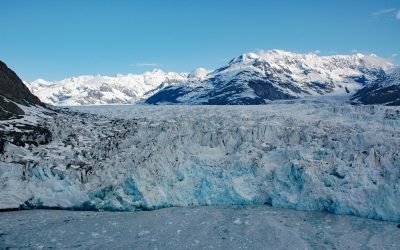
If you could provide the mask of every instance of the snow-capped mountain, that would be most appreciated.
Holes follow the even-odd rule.
[[[156,70],[139,75],[130,74],[113,76],[80,76],[52,82],[40,79],[30,83],[26,83],[30,90],[44,102],[55,105],[110,104],[126,104],[144,101],[149,104],[177,103],[188,104],[262,104],[272,100],[290,99],[309,96],[344,94],[350,96],[366,85],[386,78],[385,71],[392,69],[394,65],[378,56],[358,54],[350,55],[320,56],[313,54],[298,54],[280,50],[271,50],[266,52],[250,53],[244,54],[232,60],[226,65],[213,71],[202,68],[195,69],[190,73],[167,73],[160,70]]]
[[[397,67],[391,72],[383,79],[372,84],[366,86],[362,89],[357,92],[353,97],[353,101],[365,104],[373,104],[396,105],[400,105],[400,67]]]
[[[393,67],[391,63],[377,56],[358,54],[350,55],[318,56],[314,54],[299,54],[278,50],[272,50],[265,52],[244,54],[232,60],[226,65],[212,72],[206,73],[202,71],[201,77],[195,77],[196,74],[191,74],[187,80],[175,85],[165,87],[145,101],[150,104],[174,103],[197,104],[262,104],[271,100],[290,99],[308,96],[340,94],[353,94],[364,85],[384,78],[385,72]]]
[[[64,79],[65,80],[51,82],[41,79],[36,80],[30,83],[26,83],[29,89],[44,102],[54,105],[74,105],[97,104],[111,104],[116,103],[123,104],[134,103],[141,100],[146,97],[146,93],[157,88],[162,84],[163,87],[180,82],[186,79],[188,74],[184,73],[163,72],[162,70],[156,69],[156,70],[137,75],[133,74],[122,75],[118,75],[114,77],[97,75],[98,76],[81,76]]]

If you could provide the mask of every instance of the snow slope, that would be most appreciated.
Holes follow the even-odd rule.
[[[365,104],[374,104],[395,105],[400,106],[400,67],[397,67],[392,71],[387,74],[387,76],[380,81],[375,82],[366,86],[362,89],[357,92],[351,99],[355,102]]]
[[[167,73],[159,69],[139,75],[130,74],[124,75],[118,75],[114,77],[97,75],[98,76],[81,76],[64,79],[65,80],[51,82],[41,79],[26,84],[33,94],[39,97],[43,102],[55,105],[75,105],[98,104],[111,104],[116,103],[123,104],[134,103],[146,97],[147,92],[155,89],[161,85],[166,86],[183,81],[188,75],[184,73],[175,73],[171,72]]]
[[[374,55],[368,55],[358,54],[350,55],[318,56],[314,54],[300,54],[279,50],[271,50],[266,52],[244,54],[232,60],[226,65],[199,78],[191,78],[178,84],[166,87],[147,99],[146,102],[150,104],[178,103],[189,104],[262,104],[271,100],[288,99],[310,96],[345,94],[349,96],[366,84],[379,80],[385,76],[385,71],[394,67],[391,63]]]
[[[125,106],[77,107],[73,109],[92,113],[58,112],[43,118],[52,134],[52,141],[43,145],[15,145],[11,142],[6,143],[0,158],[0,209],[24,207],[52,207],[109,210],[119,210],[152,209],[171,206],[250,204],[269,204],[273,206],[303,210],[323,210],[339,214],[348,214],[377,219],[400,221],[400,113],[398,108],[374,106],[353,106],[342,104],[334,104],[293,102],[258,106]],[[12,120],[2,128],[14,126]],[[28,115],[33,108],[24,108]]]

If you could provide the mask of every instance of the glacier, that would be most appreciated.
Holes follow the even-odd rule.
[[[15,145],[7,141],[0,156],[0,209],[40,208],[123,211],[146,210],[175,206],[220,205],[252,205],[267,204],[275,207],[302,210],[313,210],[400,222],[400,107],[354,106],[343,103],[326,103],[318,101],[293,100],[255,106],[152,106],[144,105],[78,106],[47,113],[39,119],[30,119],[43,111],[33,107],[23,107],[26,117],[0,122],[1,129],[14,129],[23,123],[37,124],[48,128],[52,135],[51,142],[44,144]]]

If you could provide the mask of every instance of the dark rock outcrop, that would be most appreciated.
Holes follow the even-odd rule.
[[[0,120],[10,118],[19,115],[23,115],[24,111],[16,104],[21,104],[26,106],[35,105],[43,105],[39,99],[31,93],[15,72],[8,68],[6,64],[0,61]]]
[[[19,105],[28,106],[36,105],[41,106],[46,106],[37,97],[33,95],[17,75],[16,73],[7,67],[7,65],[0,61],[0,120],[4,120],[12,118],[18,118],[25,114]],[[8,123],[0,124],[0,155],[4,152],[6,144],[9,143],[17,146],[24,147],[27,145],[36,145],[45,144],[51,141],[52,135],[50,131],[45,125],[40,122],[37,124],[31,124],[23,122],[19,120],[10,120],[6,122]]]
[[[45,144],[49,143],[52,139],[52,135],[50,131],[47,127],[43,126],[36,126],[25,124],[14,125],[19,130],[15,131],[10,131],[4,130],[0,128],[0,154],[3,153],[5,144],[7,142],[20,147],[24,147],[27,145],[32,145],[36,146]]]
[[[369,104],[381,104],[389,106],[400,106],[400,67],[399,67],[382,79],[377,81],[374,83],[366,86],[360,90],[351,98],[354,103]]]
[[[375,86],[366,87],[357,92],[353,98],[353,99],[357,99],[358,102],[364,104],[383,104],[389,106],[400,106],[400,86],[396,86],[394,85],[386,87],[382,87],[374,85]]]
[[[13,102],[7,99],[2,96],[0,96],[0,120],[7,119],[14,117],[17,115],[23,115],[24,113],[24,111]]]

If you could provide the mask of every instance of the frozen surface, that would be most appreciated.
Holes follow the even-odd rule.
[[[169,208],[152,211],[134,212],[82,212],[47,210],[20,211],[0,213],[0,248],[22,248],[31,249],[52,248],[109,249],[400,249],[400,231],[397,227],[397,223],[372,220],[349,216],[342,216],[319,212],[304,212],[282,209],[272,208],[268,206],[238,206],[236,207],[206,207],[184,208]]]
[[[273,206],[303,210],[321,210],[339,214],[349,214],[363,217],[400,222],[400,119],[399,108],[372,106],[352,106],[338,103],[294,102],[257,106],[121,106],[77,107],[73,109],[93,113],[89,114],[67,112],[55,114],[46,120],[53,137],[51,143],[45,145],[20,147],[8,143],[0,157],[0,208],[37,207],[48,207],[130,211],[140,209],[152,209],[171,206],[212,205],[250,205],[267,203]]]

